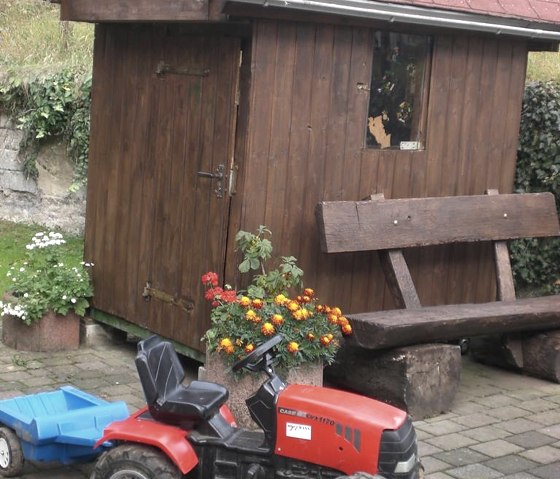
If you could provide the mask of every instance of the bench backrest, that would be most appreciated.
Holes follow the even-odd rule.
[[[316,212],[322,251],[330,253],[358,251],[384,250],[462,242],[495,241],[523,238],[560,236],[560,229],[554,196],[550,193],[532,193],[528,194],[496,194],[464,196],[399,199],[385,199],[381,194],[367,201],[347,202],[340,201],[318,203]]]

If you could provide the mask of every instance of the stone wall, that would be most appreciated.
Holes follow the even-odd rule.
[[[0,219],[31,224],[36,224],[49,229],[58,228],[70,233],[83,233],[85,222],[85,191],[70,193],[68,189],[72,183],[73,175],[73,163],[68,159],[64,145],[54,141],[48,143],[39,153],[37,164],[39,175],[37,181],[26,178],[22,170],[22,163],[19,149],[22,133],[13,126],[6,116],[0,113]]]

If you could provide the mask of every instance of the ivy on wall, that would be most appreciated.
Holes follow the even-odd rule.
[[[557,207],[560,211],[560,84],[553,82],[539,82],[526,85],[523,102],[515,184],[516,192],[539,192],[550,191],[555,195]],[[513,271],[518,290],[536,293],[560,293],[560,239],[548,239],[544,240],[528,239],[513,242],[511,246]]]
[[[89,139],[91,88],[91,76],[79,75],[69,71],[26,80],[11,76],[4,80],[0,86],[0,105],[10,116],[23,132],[23,138],[20,146],[23,154],[24,162],[24,171],[28,177],[36,178],[38,173],[36,165],[37,154],[42,144],[49,138],[58,137],[65,141],[69,156],[75,164],[75,179],[70,189],[75,191],[86,182]]]

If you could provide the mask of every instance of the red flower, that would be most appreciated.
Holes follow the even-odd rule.
[[[202,274],[201,280],[204,285],[209,284],[215,288],[218,284],[218,276],[216,273],[212,272],[208,272],[203,275]]]
[[[220,297],[224,302],[231,303],[235,302],[237,299],[237,294],[235,290],[226,290],[221,292]]]

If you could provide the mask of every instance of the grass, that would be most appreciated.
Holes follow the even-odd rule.
[[[26,250],[25,246],[29,244],[34,234],[40,231],[47,231],[45,227],[27,225],[0,220],[0,297],[9,287],[9,279],[6,274],[13,262],[22,260],[25,256]],[[64,234],[67,248],[67,252],[64,256],[64,262],[71,264],[79,263],[83,257],[83,238],[79,236],[72,236]]]
[[[531,52],[528,57],[527,76],[527,81],[538,81],[536,80],[545,81],[552,80],[560,82],[560,52]]]
[[[89,24],[59,21],[60,6],[44,0],[0,0],[0,71],[4,73],[10,72],[21,78],[60,71],[67,68],[79,72],[91,72],[93,41],[93,26]]]

